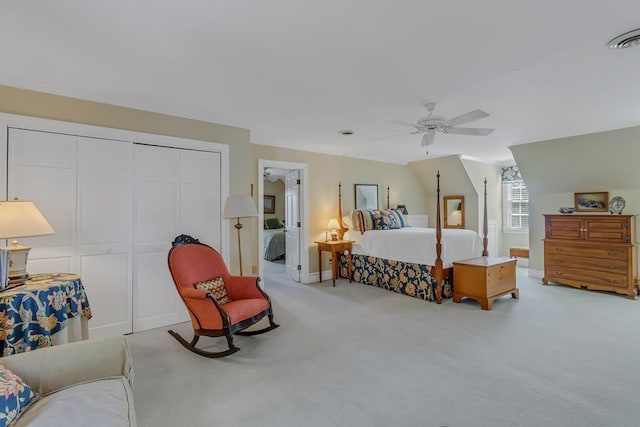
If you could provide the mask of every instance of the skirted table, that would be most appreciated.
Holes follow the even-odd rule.
[[[34,274],[23,284],[0,291],[0,354],[4,356],[73,341],[88,339],[88,321],[92,315],[85,290],[78,275],[66,273],[48,273],[46,274]]]

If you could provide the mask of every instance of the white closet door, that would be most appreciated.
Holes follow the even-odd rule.
[[[110,336],[132,332],[132,148],[132,144],[120,141],[108,141],[91,138],[79,138],[78,151],[78,189],[77,252],[80,274],[87,293],[93,316],[90,322],[91,337]]]
[[[22,244],[32,246],[26,271],[32,273],[55,272],[77,272],[76,259],[74,255],[76,218],[76,136],[9,128],[8,183],[8,196],[33,201],[56,232],[52,235],[19,239]]]
[[[173,240],[179,232],[180,190],[180,151],[175,149],[142,145],[134,145],[135,159],[134,246],[134,332],[180,322],[184,317],[184,309],[173,284],[167,265],[167,256]]]
[[[168,269],[167,258],[173,239],[180,234],[188,234],[216,248],[221,247],[220,169],[220,154],[216,153],[140,145],[135,145],[135,155],[136,185],[135,190],[134,253],[134,331],[150,329],[188,320],[189,316],[176,291]]]
[[[180,234],[188,234],[219,251],[221,247],[221,199],[220,176],[221,170],[220,165],[221,161],[219,153],[185,150],[180,150],[181,178],[181,190]]]

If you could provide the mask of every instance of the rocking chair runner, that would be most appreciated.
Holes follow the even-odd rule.
[[[194,338],[189,342],[172,330],[167,331],[186,348],[202,356],[214,358],[227,356],[241,350],[233,344],[233,335],[256,335],[278,328],[278,324],[274,323],[270,298],[259,286],[260,277],[242,276],[234,276],[230,274],[220,254],[214,249],[187,235],[180,235],[174,239],[168,255],[168,265],[176,288],[190,315],[194,331]],[[224,286],[231,302],[220,304],[209,290],[195,288],[197,283],[208,281],[221,277],[224,282]],[[211,352],[196,348],[200,336],[219,337],[226,336],[229,349],[221,352]],[[242,331],[260,320],[267,315],[270,325],[263,329],[255,331]]]

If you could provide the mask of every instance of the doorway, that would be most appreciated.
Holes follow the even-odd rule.
[[[258,210],[259,272],[260,277],[265,278],[265,261],[265,242],[265,238],[270,238],[274,230],[265,230],[265,218],[275,223],[277,219],[282,225],[286,248],[283,267],[288,277],[297,282],[309,283],[309,262],[307,213],[308,209],[307,188],[307,164],[268,160],[258,160]],[[278,195],[265,193],[265,187],[273,188],[270,184],[265,185],[265,182],[273,182],[282,179],[282,193]],[[282,218],[278,218],[278,213],[281,213]],[[278,253],[272,256],[278,257]]]

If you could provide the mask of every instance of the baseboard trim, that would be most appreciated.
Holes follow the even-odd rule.
[[[542,280],[542,279],[544,276],[544,271],[540,270],[537,270],[529,269],[528,274],[528,276],[534,278]]]
[[[303,280],[301,277],[302,283],[306,284],[315,283],[319,283],[320,279],[320,274],[317,272],[313,273],[309,273]],[[323,270],[322,275],[324,281],[329,280],[331,280],[332,274],[332,270]]]

